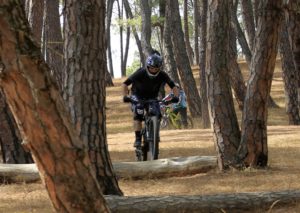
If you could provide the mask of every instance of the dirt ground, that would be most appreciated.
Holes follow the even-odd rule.
[[[300,189],[300,126],[289,126],[285,112],[284,94],[283,89],[281,75],[279,71],[281,65],[278,65],[275,72],[271,93],[272,97],[279,106],[279,108],[273,109],[269,109],[268,117],[268,143],[269,159],[268,168],[260,170],[254,169],[249,169],[242,171],[231,170],[225,173],[215,170],[206,173],[180,177],[161,178],[137,180],[127,180],[119,179],[119,185],[125,196],[154,195],[203,195],[227,193],[254,192],[272,191],[291,190]],[[133,144],[134,136],[132,129],[131,118],[129,106],[121,102],[121,92],[120,85],[123,79],[116,79],[114,87],[107,88],[107,116],[108,146],[111,158],[113,162],[127,161],[135,161]],[[212,134],[211,130],[203,129],[196,122],[195,129],[183,130],[162,130],[161,134],[160,153],[159,158],[177,157],[181,156],[212,155],[216,155]],[[42,213],[50,213],[54,212],[44,186],[40,183],[4,184],[0,184],[0,213],[29,213],[33,212]],[[288,207],[280,208],[280,200],[270,209],[259,209],[254,212],[283,213],[300,213],[300,203],[295,203]],[[237,114],[240,120],[240,111],[237,109]]]
[[[181,177],[177,177],[135,180],[119,180],[119,184],[125,196],[154,195],[201,195],[227,193],[270,191],[276,191],[292,189],[300,189],[300,157],[300,144],[299,140],[300,134],[300,127],[272,126],[269,129],[269,167],[264,170],[257,170],[253,169],[242,171],[229,171],[225,173],[214,170],[207,173]],[[0,185],[0,213],[54,212],[52,208],[46,191],[41,183],[36,183],[26,184],[22,184]],[[214,145],[212,138],[211,130],[195,129],[190,130],[169,130],[161,132],[160,158],[183,156],[206,155],[215,155]],[[132,141],[133,133],[108,134],[108,145],[111,155],[112,161],[135,161],[134,153],[132,145]],[[289,207],[280,208],[275,205],[271,212],[300,212],[300,208],[299,203]],[[260,212],[266,212],[268,211],[257,210]]]

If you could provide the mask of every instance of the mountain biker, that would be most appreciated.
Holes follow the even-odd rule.
[[[167,73],[161,70],[163,61],[159,53],[155,52],[148,56],[146,61],[145,66],[138,69],[124,81],[122,85],[123,89],[123,102],[130,102],[131,98],[128,96],[129,92],[129,87],[131,84],[131,96],[135,97],[139,100],[144,100],[157,99],[161,85],[166,83],[171,88],[177,99],[179,93],[178,89],[175,84],[170,78]],[[144,110],[149,107],[155,112],[151,112],[161,117],[160,111],[160,107],[158,102],[153,102],[152,106],[144,106],[138,103],[132,103],[132,107],[134,123],[135,138],[134,147],[141,147],[141,133]]]
[[[183,90],[180,86],[179,83],[175,83],[175,85],[179,90],[179,98],[178,102],[172,104],[171,106],[171,110],[176,114],[180,113],[180,115],[181,121],[185,129],[186,128],[188,127],[187,116],[187,105],[185,92]],[[170,100],[174,95],[172,91],[168,94],[168,95],[164,97],[164,100]]]
[[[188,127],[187,116],[187,107],[186,96],[184,90],[180,87],[181,86],[177,83],[174,84],[179,88],[179,101],[177,103],[173,103],[172,106],[174,113],[180,113],[181,117],[181,120],[184,127],[186,128]]]

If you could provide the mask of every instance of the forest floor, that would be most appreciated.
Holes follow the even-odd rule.
[[[268,168],[264,169],[249,169],[242,171],[231,170],[227,172],[221,172],[216,169],[207,173],[191,175],[191,176],[134,180],[119,180],[119,185],[125,196],[154,195],[202,195],[226,193],[254,192],[275,191],[300,189],[300,126],[288,126],[288,119],[285,112],[284,94],[282,81],[279,64],[275,71],[271,95],[280,108],[270,108],[268,115],[268,135],[269,159]],[[120,84],[124,79],[114,79],[115,86],[107,88],[107,118],[108,146],[111,158],[113,162],[122,161],[135,161],[133,144],[134,136],[132,129],[132,120],[130,112],[129,105],[121,102],[121,91]],[[162,130],[161,134],[160,153],[159,158],[202,155],[216,155],[211,129],[202,129],[199,121],[195,120],[195,128],[184,130]],[[30,212],[47,213],[54,212],[44,186],[40,183],[4,184],[0,184],[0,213],[25,213]],[[258,209],[254,212],[295,213],[300,213],[300,204],[296,203],[288,207],[280,207],[280,201],[271,209]],[[241,114],[237,108],[237,114],[240,120]],[[197,81],[197,72],[194,73]]]

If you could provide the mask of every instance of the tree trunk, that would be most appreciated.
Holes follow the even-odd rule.
[[[197,174],[201,173],[205,173],[212,170],[216,168],[216,157],[212,156],[192,156],[188,157],[177,157],[165,159],[161,159],[153,161],[135,162],[119,162],[113,163],[113,166],[118,178],[129,179],[138,179],[157,178],[177,176],[183,176]],[[31,182],[40,180],[37,168],[35,164],[0,164],[0,179],[6,182]]]
[[[42,0],[31,0],[31,4],[30,5],[28,18],[30,26],[31,26],[32,32],[36,41],[37,42],[39,47],[42,47],[41,42],[43,26],[43,22],[44,6],[44,1]]]
[[[267,131],[267,116],[268,110],[267,105],[271,87],[277,52],[277,47],[282,16],[278,11],[282,9],[282,1],[278,0],[265,0],[261,2],[259,10],[262,11],[259,15],[258,26],[257,31],[256,44],[253,61],[251,65],[251,74],[247,86],[247,93],[245,99],[242,120],[242,135],[240,147],[238,153],[239,159],[243,160],[246,166],[257,167],[263,167],[267,166],[268,160]]]
[[[217,151],[219,168],[222,170],[226,169],[232,161],[238,147],[240,139],[240,132],[234,107],[230,84],[228,75],[229,71],[228,63],[229,39],[230,20],[229,5],[230,5],[228,0],[219,0],[214,3],[210,0],[209,9],[209,19],[207,51],[207,71],[208,99],[210,110],[210,119],[212,124],[215,146]]]
[[[242,51],[245,56],[245,58],[249,67],[250,67],[252,55],[252,53],[250,49],[244,33],[239,23],[237,15],[237,11],[238,1],[236,0],[234,0],[233,6],[231,12],[231,18],[234,28],[236,34],[240,45],[242,49]]]
[[[0,88],[0,142],[3,161],[3,163],[16,164],[34,163],[33,162],[33,158],[32,160],[31,154],[25,151],[21,144],[22,140],[15,120],[13,116],[11,111],[7,105],[5,96],[2,90]]]
[[[60,23],[59,6],[59,0],[55,0],[51,1],[45,1],[45,6],[46,20],[44,20],[46,28],[44,30],[44,34],[46,34],[47,50],[47,63],[50,67],[55,78],[61,91],[63,90],[63,82],[65,70],[64,72],[63,67],[63,48],[62,31]]]
[[[64,98],[71,116],[72,122],[75,126],[86,147],[88,147],[89,156],[96,174],[97,179],[104,194],[114,194],[121,195],[122,193],[118,185],[114,172],[113,172],[107,145],[106,125],[105,102],[105,78],[107,70],[106,57],[105,28],[104,18],[105,14],[105,5],[104,1],[97,0],[90,2],[71,0],[65,0],[65,26],[64,30],[65,46],[65,68],[67,73],[64,94]]]
[[[124,70],[125,74],[126,77],[126,68],[128,56],[130,41],[130,37],[131,31],[129,26],[127,26],[126,29],[126,39],[124,52],[122,60],[122,66],[121,70]],[[129,19],[128,14],[125,10],[126,16],[126,18]]]
[[[284,85],[286,106],[286,110],[289,120],[289,124],[292,125],[299,125],[300,123],[299,111],[298,104],[298,86],[299,76],[297,72],[296,73],[295,65],[293,59],[293,55],[289,41],[288,33],[286,24],[284,23],[282,26],[281,30],[280,39],[280,51],[282,63],[282,74]]]
[[[184,0],[183,3],[183,9],[184,13],[183,17],[184,25],[184,34],[185,42],[185,46],[187,50],[187,54],[189,59],[190,65],[194,65],[193,60],[194,62],[193,57],[194,59],[193,54],[194,56],[193,51],[190,43],[189,36],[189,30],[188,13],[188,5],[187,0]]]
[[[202,115],[203,127],[206,128],[210,128],[210,122],[208,106],[207,88],[206,79],[206,57],[207,37],[207,18],[208,4],[207,0],[203,0],[201,1],[202,5],[201,18],[200,17],[201,22],[200,29],[200,39],[201,37],[200,46],[200,51],[199,60],[200,74],[199,72],[200,80],[200,89],[201,105]]]
[[[170,26],[171,28],[172,20],[171,11],[167,9],[166,10],[165,20],[163,37],[164,51],[164,67],[170,78],[179,83],[180,81],[177,70],[177,68],[174,54],[172,41],[171,36],[171,31]]]
[[[194,0],[194,32],[194,45],[195,61],[196,65],[199,65],[200,61],[199,54],[200,54],[199,45],[199,24],[198,24],[200,21],[199,4],[198,0]]]
[[[290,206],[300,201],[300,190],[289,190],[291,191],[269,192],[259,192],[241,193],[227,194],[211,195],[167,196],[161,196],[157,197],[151,196],[126,197],[108,196],[105,197],[112,212],[125,213],[137,212],[166,213],[172,212],[191,213],[207,213],[228,212],[232,213],[255,212],[269,212],[273,209],[275,210],[278,205],[281,207],[286,206]]]
[[[140,57],[141,64],[144,64],[145,62],[145,58],[143,54],[142,45],[138,35],[136,27],[133,24],[132,26],[132,30],[136,43],[139,53]],[[132,15],[131,9],[129,5],[128,0],[123,0],[124,6],[126,11],[131,19],[133,18],[133,13]]]
[[[142,27],[141,34],[141,42],[144,56],[145,60],[150,54],[152,50],[151,43],[151,8],[148,0],[140,0],[141,16],[142,20],[142,24],[141,29]],[[144,61],[143,64],[145,63]]]
[[[184,34],[183,34],[179,10],[178,0],[172,0],[174,1],[167,0],[167,8],[171,13],[172,20],[171,27],[171,34],[175,52],[176,62],[181,79],[183,84],[183,88],[187,96],[187,100],[190,112],[193,117],[201,117],[201,101],[200,97],[192,71],[187,54],[186,48],[184,42]]]
[[[27,145],[33,155],[48,192],[53,205],[57,212],[110,212],[103,197],[99,186],[95,178],[95,173],[91,166],[87,151],[70,121],[58,89],[50,75],[50,71],[48,67],[44,62],[40,50],[32,40],[29,28],[26,21],[25,15],[19,1],[11,0],[2,0],[0,4],[0,21],[1,25],[0,32],[1,37],[0,48],[0,62],[1,66],[0,73],[1,80],[0,83],[6,95],[8,103],[14,115],[23,138],[27,140]]]
[[[287,9],[285,11],[285,19],[286,21],[289,34],[289,39],[293,54],[293,57],[296,70],[296,73],[298,73],[298,104],[300,109],[300,15],[299,10],[300,4],[299,0],[295,1],[288,1]]]
[[[230,27],[229,49],[229,68],[230,66],[229,73],[231,87],[233,88],[235,99],[237,102],[240,110],[243,110],[245,94],[246,94],[246,87],[241,70],[237,61],[237,53],[236,38],[236,34],[233,28],[234,27]]]
[[[112,59],[111,42],[110,38],[111,36],[110,32],[111,22],[113,6],[115,0],[107,0],[107,7],[106,12],[107,10],[106,21],[106,34],[107,52],[108,58],[109,72],[111,77],[114,78],[113,60]]]
[[[245,29],[247,34],[248,39],[248,43],[251,50],[251,52],[253,52],[255,35],[255,26],[254,21],[253,8],[251,0],[241,0],[242,13],[243,21],[245,25]]]

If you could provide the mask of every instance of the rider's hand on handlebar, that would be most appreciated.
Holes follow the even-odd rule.
[[[131,102],[131,98],[128,96],[123,96],[123,102],[126,103]]]

